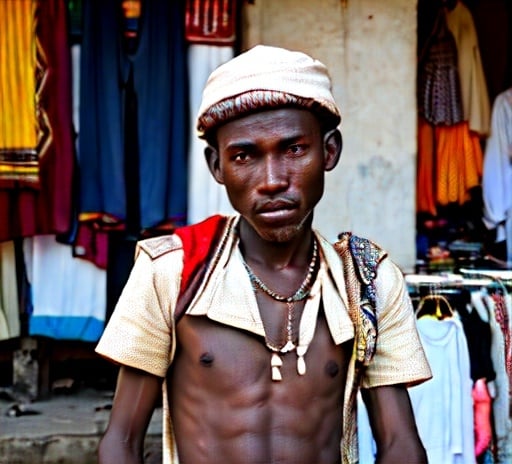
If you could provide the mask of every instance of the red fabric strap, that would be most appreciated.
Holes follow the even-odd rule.
[[[218,243],[229,217],[219,215],[215,215],[203,221],[195,224],[178,228],[175,231],[182,241],[184,254],[184,261],[180,289],[180,297],[184,294],[187,288],[192,281],[197,281],[196,275],[205,271],[210,253],[214,249],[214,245]]]

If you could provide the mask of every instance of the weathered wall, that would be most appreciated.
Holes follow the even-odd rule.
[[[316,225],[330,239],[334,239],[341,230],[350,230],[373,239],[385,247],[405,272],[414,269],[415,253],[415,181],[416,159],[416,109],[415,96],[416,62],[416,1],[412,0],[305,0],[255,0],[251,3],[244,1],[244,48],[260,43],[302,50],[321,60],[329,67],[333,80],[335,98],[341,107],[343,119],[341,127],[344,139],[344,148],[341,161],[335,171],[328,173],[326,194],[316,213]]]

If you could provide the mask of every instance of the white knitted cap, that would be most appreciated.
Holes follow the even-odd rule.
[[[304,106],[328,119],[330,126],[336,127],[342,119],[333,96],[331,79],[325,64],[303,53],[270,46],[258,45],[222,65],[212,72],[205,86],[197,120],[197,129],[199,137],[204,137],[207,132],[219,125],[244,114],[267,108],[282,106]]]

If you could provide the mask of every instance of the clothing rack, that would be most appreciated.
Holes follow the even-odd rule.
[[[405,275],[405,280],[410,289],[430,288],[431,290],[442,291],[449,289],[471,288],[492,286],[497,284],[505,288],[507,292],[512,290],[512,271],[508,270],[499,270],[469,269],[461,268],[458,273],[442,273],[435,275],[411,274]]]
[[[478,290],[484,289],[490,294],[497,292],[502,295],[507,295],[512,292],[512,272],[480,269],[461,269],[459,273],[442,273],[435,275],[411,274],[405,276],[405,279],[409,294],[417,313],[424,304],[426,299],[431,299],[431,304],[428,309],[433,307],[446,306],[445,302],[448,301],[454,308],[464,306],[471,301],[471,293]]]

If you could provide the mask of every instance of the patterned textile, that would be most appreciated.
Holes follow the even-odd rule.
[[[42,234],[63,234],[69,231],[72,214],[72,208],[75,159],[72,118],[70,49],[68,44],[67,11],[65,0],[31,2],[38,5],[35,11],[37,20],[35,32],[38,57],[44,57],[44,68],[38,68],[38,76],[42,79],[39,85],[38,102],[39,116],[44,117],[45,125],[38,125],[37,153],[38,157],[38,188],[24,188],[20,180],[15,188],[0,188],[0,236],[0,240],[5,240]],[[18,1],[0,1],[0,8],[13,4],[22,4],[24,0]],[[4,100],[0,95],[0,105],[4,106]],[[0,73],[4,72],[5,66],[0,66]],[[0,13],[0,22],[4,20],[4,15]],[[0,121],[7,119],[3,113]]]
[[[491,293],[491,297],[495,305],[494,309],[496,321],[499,325],[502,331],[504,340],[505,363],[505,367],[509,380],[509,391],[512,392],[512,341],[510,329],[510,324],[508,310],[505,300],[505,297],[501,294],[497,292]]]
[[[0,100],[2,109],[0,129],[0,188],[10,188],[20,185],[37,187],[39,179],[39,168],[37,151],[38,135],[38,126],[36,116],[36,71],[35,2],[32,0],[0,1]]]
[[[188,42],[215,45],[234,45],[236,37],[237,25],[236,23],[238,2],[234,0],[187,0],[186,4],[185,23],[185,34]]]
[[[444,14],[441,9],[431,36],[427,42],[424,55],[420,57],[418,68],[418,108],[419,114],[432,124],[439,125],[450,125],[463,121],[461,94],[457,58],[457,51],[455,41],[447,26]]]
[[[351,244],[354,250],[353,244],[349,241],[351,237],[350,233],[341,234],[340,239],[334,246],[342,260],[344,269],[344,279],[346,283],[349,308],[353,322],[357,319],[354,348],[355,362],[349,372],[346,385],[348,391],[344,394],[347,399],[343,412],[344,438],[342,445],[342,463],[358,462],[357,417],[357,395],[359,390],[360,380],[365,366],[369,364],[375,348],[378,327],[375,314],[371,311],[365,311],[365,306],[360,299],[361,277],[369,284],[370,304],[375,308],[375,290],[372,283],[378,263],[385,257],[385,253],[377,248],[369,247],[369,242],[361,242],[362,248],[354,253],[358,262],[369,260],[374,263],[368,269],[370,273],[360,272],[361,266],[356,268],[355,263],[351,256]]]

